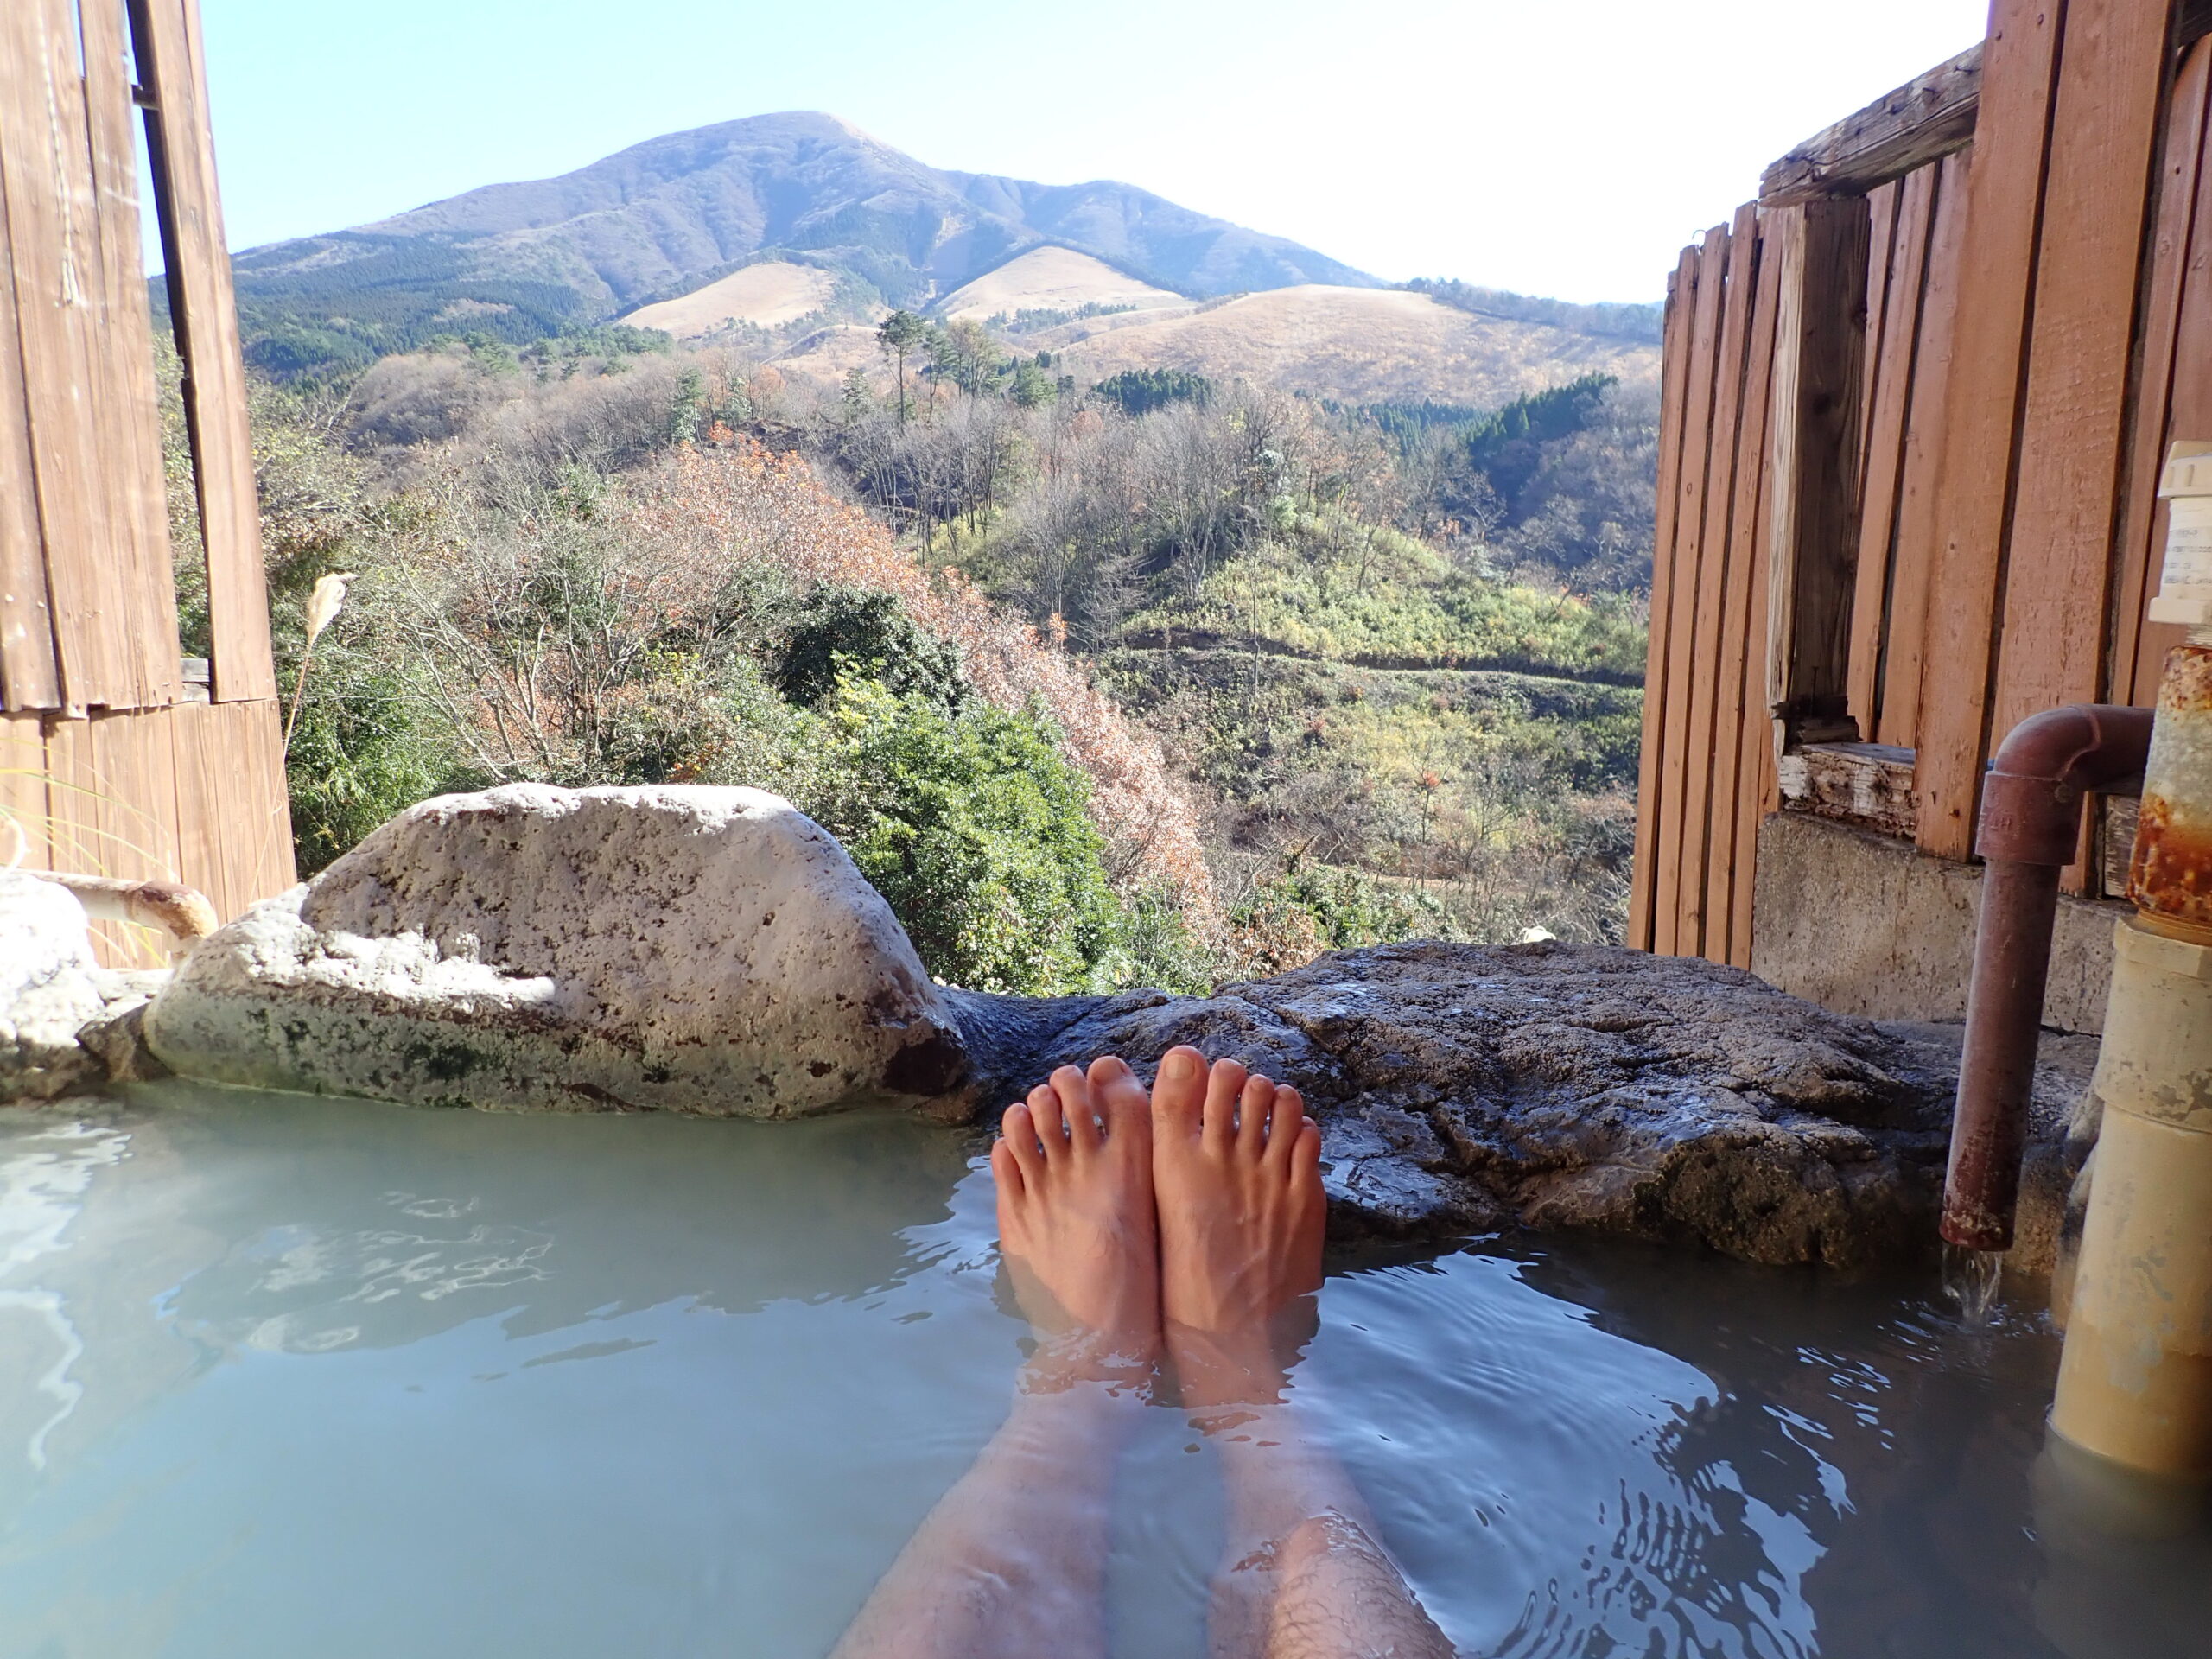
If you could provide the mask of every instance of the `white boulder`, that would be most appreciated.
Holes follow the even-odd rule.
[[[956,1093],[968,1070],[953,1017],[887,906],[832,837],[782,798],[749,789],[672,786],[570,790],[521,785],[426,801],[384,825],[307,885],[257,906],[199,944],[146,1016],[146,1040],[161,1061],[186,1077],[254,1086],[491,1109],[663,1109],[782,1118],[864,1103],[925,1104]]]
[[[0,1100],[49,1099],[103,1081],[106,1068],[76,1040],[79,1029],[102,1014],[106,1004],[91,946],[86,913],[76,898],[64,888],[18,870],[0,868]]]

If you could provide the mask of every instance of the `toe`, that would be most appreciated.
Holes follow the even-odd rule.
[[[1241,1157],[1255,1163],[1261,1159],[1277,1094],[1277,1087],[1266,1075],[1254,1073],[1249,1077],[1240,1093],[1236,1145]]]
[[[1095,1150],[1101,1141],[1092,1092],[1084,1072],[1073,1065],[1065,1065],[1053,1071],[1050,1085],[1062,1104],[1070,1144],[1079,1151]]]
[[[1036,1127],[1030,1110],[1026,1105],[1017,1104],[1006,1110],[1001,1123],[1003,1140],[998,1144],[1006,1149],[1014,1162],[1026,1189],[1043,1175],[1043,1163]],[[995,1147],[994,1168],[997,1169]]]
[[[1310,1119],[1305,1120],[1294,1140],[1291,1154],[1291,1181],[1294,1195],[1304,1202],[1325,1203],[1319,1169],[1322,1139],[1319,1126]]]
[[[1104,1056],[1093,1062],[1087,1077],[1108,1141],[1122,1140],[1138,1151],[1148,1147],[1150,1130],[1150,1106],[1145,1089],[1130,1067],[1117,1056]]]
[[[1203,1098],[1208,1077],[1207,1063],[1199,1051],[1186,1046],[1179,1046],[1168,1051],[1159,1067],[1152,1093],[1151,1108],[1155,1138],[1164,1142],[1194,1138],[1199,1129]]]
[[[1209,1075],[1203,1109],[1203,1141],[1209,1153],[1226,1152],[1234,1141],[1236,1103],[1248,1076],[1245,1066],[1231,1058],[1216,1062]]]
[[[1276,1091],[1268,1125],[1265,1159],[1272,1166],[1287,1173],[1299,1136],[1306,1120],[1302,1098],[1296,1090],[1285,1087]]]
[[[1064,1152],[1066,1145],[1065,1126],[1059,1096],[1048,1083],[1033,1088],[1027,1098],[1028,1111],[1035,1125],[1038,1140],[1043,1144],[1045,1159],[1048,1162]]]
[[[1024,1194],[1025,1187],[1019,1160],[1009,1141],[1001,1138],[992,1145],[989,1156],[990,1166],[1001,1203],[1020,1201]]]

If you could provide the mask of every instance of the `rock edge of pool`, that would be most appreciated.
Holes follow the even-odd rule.
[[[771,1119],[887,1105],[951,1123],[982,1121],[1056,1065],[1116,1052],[1145,1074],[1177,1043],[1245,1063],[1300,1090],[1322,1128],[1335,1234],[1440,1240],[1502,1228],[1598,1232],[1718,1251],[1751,1262],[1867,1269],[1930,1259],[1958,1055],[1956,1027],[1876,1022],[1826,1012],[1733,968],[1600,945],[1408,944],[1330,953],[1292,972],[1195,998],[1150,992],[1041,1000],[937,986],[887,906],[831,836],[781,798],[753,790],[680,786],[571,790],[524,784],[425,802],[384,825],[308,883],[258,905],[197,944],[172,975],[118,975],[95,966],[81,909],[67,893],[22,872],[0,871],[0,931],[29,945],[0,971],[0,1099],[51,1099],[168,1071],[211,1083],[488,1110],[661,1111]],[[2043,1045],[2013,1268],[2046,1273],[2095,1121],[2085,1089],[2094,1039],[2049,1037]]]

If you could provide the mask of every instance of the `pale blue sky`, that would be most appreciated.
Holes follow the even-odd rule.
[[[1796,141],[1980,37],[1987,0],[1858,0],[1847,9],[1781,0],[1131,0],[1117,5],[814,0],[202,0],[219,156],[232,246],[340,227],[493,181],[554,175],[654,135],[769,111],[826,109],[932,165],[1061,182],[1112,176],[1394,278],[1430,274],[1577,300],[1655,298],[1681,245],[1755,192],[1758,168]]]

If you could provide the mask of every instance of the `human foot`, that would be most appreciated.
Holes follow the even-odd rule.
[[[1287,1357],[1280,1325],[1285,1312],[1320,1286],[1325,1204],[1319,1168],[1320,1136],[1297,1093],[1227,1059],[1209,1066],[1197,1050],[1179,1046],[1163,1058],[1152,1095],[1153,1180],[1160,1218],[1163,1325],[1189,1405],[1259,1404],[1277,1397]]]
[[[1149,1374],[1160,1344],[1159,1261],[1151,1153],[1151,1123],[1145,1090],[1123,1061],[1106,1056],[1084,1071],[1065,1065],[1003,1116],[1002,1135],[991,1152],[1001,1249],[1023,1311],[1046,1341],[1032,1369],[1032,1382],[1052,1385],[1088,1378],[1118,1380]]]

